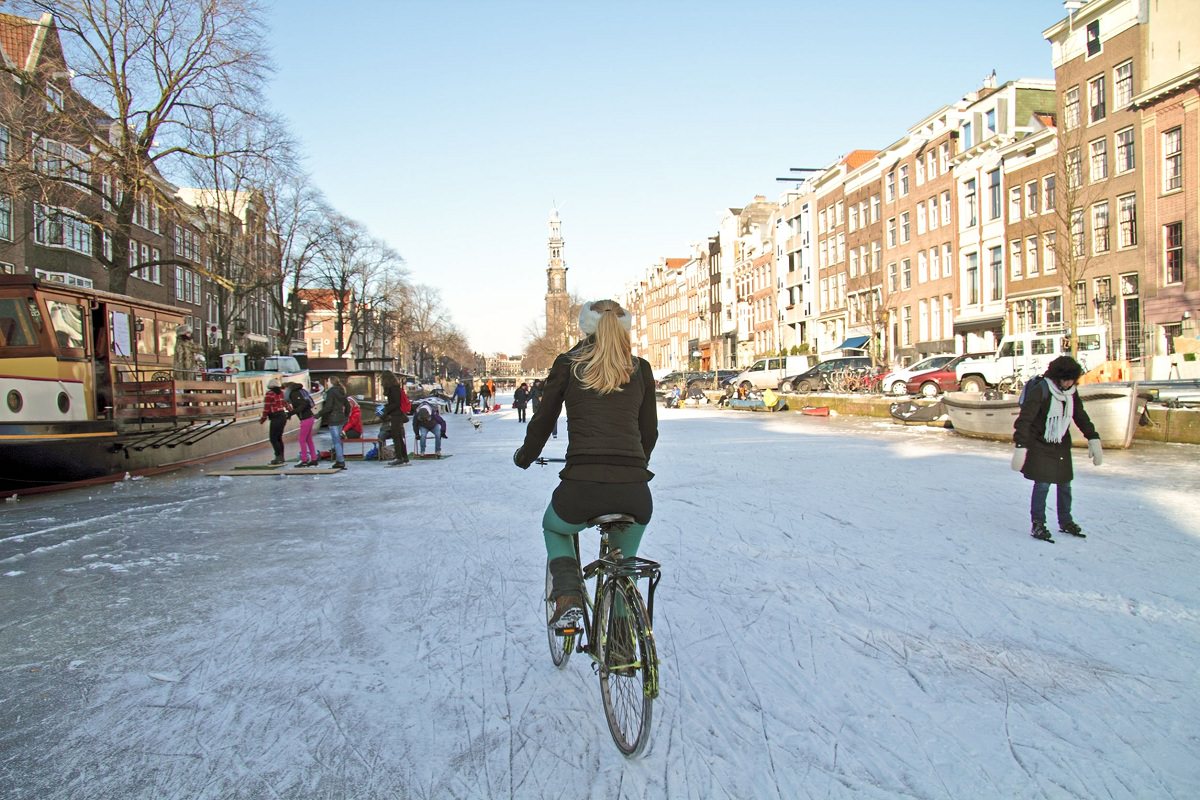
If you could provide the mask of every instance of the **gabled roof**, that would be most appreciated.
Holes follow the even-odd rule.
[[[7,66],[23,70],[30,69],[36,53],[35,43],[38,39],[42,24],[48,21],[49,14],[43,16],[42,22],[8,14],[0,13],[0,48],[3,52]]]
[[[687,258],[665,258],[665,265],[667,269],[682,269],[691,259]]]
[[[842,162],[846,164],[849,170],[854,170],[874,157],[879,152],[875,150],[859,149],[852,151],[843,157]]]

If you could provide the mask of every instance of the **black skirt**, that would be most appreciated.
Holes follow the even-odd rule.
[[[555,512],[563,521],[573,524],[582,524],[593,518],[606,514],[623,513],[633,516],[637,522],[644,525],[650,522],[653,507],[652,496],[647,482],[619,483],[606,483],[563,479],[551,497],[551,504]]]

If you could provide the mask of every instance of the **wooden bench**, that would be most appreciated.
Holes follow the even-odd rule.
[[[372,437],[362,437],[364,438],[353,439],[343,438],[342,440],[344,457],[348,459],[354,458],[359,460],[363,459],[369,449],[368,445],[379,445],[379,439]],[[351,453],[351,447],[357,445],[357,450]]]

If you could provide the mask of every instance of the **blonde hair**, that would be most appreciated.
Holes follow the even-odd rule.
[[[590,304],[591,311],[599,316],[596,325],[594,339],[586,343],[572,357],[572,372],[584,387],[604,395],[619,390],[621,386],[630,381],[634,366],[629,332],[619,320],[628,313],[615,301],[602,300]]]

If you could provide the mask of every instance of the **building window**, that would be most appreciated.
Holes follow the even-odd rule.
[[[941,211],[941,222],[942,226],[949,225],[951,221],[951,194],[949,190],[942,192]]]
[[[919,284],[923,284],[929,280],[927,253],[923,250],[918,251],[918,267],[917,280]]]
[[[935,246],[929,249],[929,259],[930,279],[938,279],[941,270],[940,263],[940,253],[939,248]]]
[[[1043,178],[1043,213],[1053,211],[1056,204],[1056,176],[1052,175],[1048,175]]]
[[[1114,68],[1114,109],[1124,108],[1130,104],[1132,98],[1133,88],[1132,71],[1133,73],[1132,61],[1128,61]]]
[[[968,303],[971,305],[976,305],[980,302],[979,271],[979,257],[977,253],[971,253],[966,256],[967,266],[965,272],[965,276],[967,284]]]
[[[1009,222],[1015,222],[1020,220],[1022,216],[1022,209],[1023,191],[1021,186],[1010,187]]]
[[[1109,206],[1107,201],[1093,205],[1092,210],[1092,223],[1093,253],[1097,254],[1107,252],[1110,248],[1109,213]]]
[[[1163,163],[1164,191],[1173,191],[1182,188],[1182,145],[1181,128],[1177,127],[1167,131],[1162,135],[1163,147]]]
[[[888,263],[888,282],[889,292],[893,293],[897,291],[898,268],[896,262]]]
[[[905,243],[909,242],[911,237],[910,212],[905,211],[900,216],[900,239],[901,243]]]
[[[1102,50],[1102,45],[1099,32],[1099,20],[1094,20],[1087,25],[1086,30],[1086,43],[1087,55],[1089,58],[1100,54]]]
[[[974,227],[977,223],[977,203],[976,180],[972,178],[965,181],[965,213],[967,220],[967,227]]]
[[[1177,284],[1183,281],[1183,245],[1182,222],[1176,222],[1164,226],[1164,265],[1165,269],[1164,280],[1165,284]]]
[[[9,195],[0,195],[0,239],[8,241],[12,241],[12,199]]]
[[[1079,148],[1073,148],[1066,153],[1066,161],[1067,185],[1070,190],[1078,189],[1082,183],[1082,171],[1081,154]]]
[[[1080,209],[1073,209],[1070,216],[1071,255],[1075,258],[1083,257],[1085,250],[1085,241],[1083,211]]]
[[[1000,301],[1003,297],[1003,262],[1002,247],[996,246],[989,249],[989,262],[991,286],[990,299],[993,301]]]
[[[985,112],[985,128],[988,134],[993,135],[997,132],[996,121],[996,113],[995,109],[990,109]]]
[[[962,135],[963,149],[966,150],[973,146],[973,124],[970,122],[964,122],[962,126]]]
[[[1067,130],[1073,129],[1079,125],[1080,115],[1079,88],[1076,86],[1066,90],[1064,94],[1064,125]]]
[[[887,222],[887,243],[889,248],[893,248],[897,246],[897,231],[896,218],[890,218]]]
[[[911,259],[904,259],[901,263],[901,285],[902,289],[907,290],[912,287],[912,276]]]
[[[1022,250],[1021,239],[1010,241],[1010,274],[1013,279],[1019,279],[1023,276],[1022,263]]]
[[[0,163],[8,163],[9,147],[9,131],[7,127],[0,125]]]
[[[939,224],[939,198],[935,195],[928,200],[928,229],[933,230],[937,228]]]
[[[1090,155],[1090,178],[1091,182],[1095,182],[1106,179],[1108,175],[1107,156],[1107,142],[1106,137],[1092,141],[1089,145]]]
[[[995,220],[1000,218],[1002,212],[1000,171],[998,168],[988,173],[989,205],[989,219]]]
[[[1132,171],[1135,167],[1134,129],[1130,127],[1117,132],[1115,136],[1116,147],[1115,170],[1116,174],[1122,174]]]
[[[885,177],[885,200],[890,203],[894,201],[895,197],[895,172],[889,172]]]
[[[1043,270],[1045,274],[1050,274],[1056,271],[1056,232],[1049,232],[1044,235],[1043,260]]]
[[[875,223],[879,222],[881,215],[881,205],[879,195],[873,195],[871,198],[871,222]]]
[[[950,146],[949,142],[943,142],[939,148],[939,171],[944,175],[949,169]]]
[[[1062,296],[1055,296],[1046,299],[1046,323],[1048,327],[1054,327],[1061,326],[1062,322]]]
[[[1121,248],[1130,247],[1137,244],[1136,224],[1137,220],[1136,205],[1136,195],[1130,194],[1118,198],[1118,243]]]
[[[948,278],[953,276],[953,269],[952,248],[951,244],[947,243],[943,245],[942,266],[943,264],[943,277]]]
[[[92,255],[92,229],[91,225],[68,210],[46,206],[39,203],[34,203],[34,235],[35,243],[42,246],[67,249],[86,255]]]
[[[923,158],[918,154],[915,161],[915,180],[917,186],[921,186],[925,181],[925,163]]]
[[[53,84],[47,83],[45,87],[46,101],[46,112],[51,113],[57,112],[63,110],[64,100],[63,90]]]
[[[920,235],[925,233],[926,229],[926,205],[922,202],[917,205],[916,210],[917,234]]]
[[[1030,236],[1026,241],[1025,267],[1029,276],[1033,276],[1038,274],[1037,258],[1038,244],[1038,240],[1037,236]]]
[[[1105,78],[1102,74],[1088,82],[1089,116],[1090,123],[1095,123],[1103,120],[1106,116],[1105,85]]]
[[[1039,213],[1039,189],[1038,182],[1036,180],[1026,184],[1025,191],[1025,212],[1027,216],[1032,216]]]
[[[899,167],[899,196],[902,197],[909,195],[909,169],[907,165],[903,165]]]

